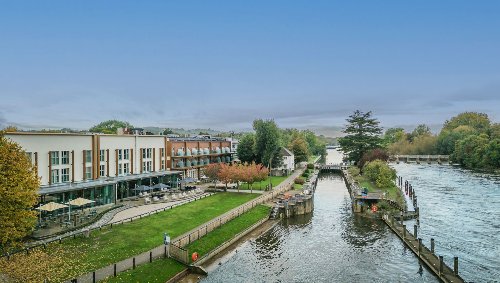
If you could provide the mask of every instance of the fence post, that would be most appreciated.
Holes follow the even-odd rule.
[[[191,242],[191,234],[187,235],[189,236],[189,245]]]
[[[431,253],[434,254],[434,240],[435,239],[431,238]]]
[[[136,267],[136,260],[134,256],[133,261],[133,269],[137,268]]]
[[[152,261],[152,251],[150,251],[150,264]]]
[[[443,256],[439,256],[439,275],[440,279],[443,272]]]
[[[95,270],[93,273],[93,283],[96,283],[96,279]]]
[[[406,234],[406,225],[403,225],[403,232],[402,230],[403,236],[403,242],[405,240]]]
[[[414,225],[414,237],[417,238],[417,225]]]
[[[116,266],[116,262],[114,265],[114,276],[115,278],[117,274],[117,270],[116,272],[117,269]]]
[[[422,250],[422,239],[420,238],[418,238],[418,256],[420,257]]]
[[[458,276],[458,257],[454,257],[454,275],[457,276]]]

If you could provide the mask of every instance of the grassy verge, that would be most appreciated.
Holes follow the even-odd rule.
[[[259,183],[255,183],[251,186],[250,186],[247,184],[243,184],[239,186],[239,189],[242,190],[248,190],[253,187],[253,190],[260,190],[261,186],[261,184]],[[289,177],[290,176],[285,176],[281,177],[277,176],[273,176],[272,179],[272,183],[274,188],[275,187],[279,185],[279,184]],[[270,184],[270,182],[269,177],[267,180],[262,182],[262,190],[265,190],[266,186]]]
[[[293,189],[296,190],[300,190],[304,187],[303,186],[302,184],[294,184],[294,185]]]
[[[269,207],[260,205],[243,214],[211,232],[207,235],[193,242],[185,247],[190,253],[197,252],[200,257],[212,250],[264,217],[269,214]],[[106,283],[129,282],[165,282],[187,267],[171,258],[169,259],[163,259],[140,266],[134,270],[130,270],[119,274],[116,278],[111,278],[101,281]]]
[[[355,167],[350,167],[348,170],[351,174],[354,180],[358,182],[358,183],[361,188],[365,187],[367,188],[369,192],[376,192],[376,190],[363,176],[359,174],[359,169]]]
[[[186,266],[171,258],[165,258],[160,260],[137,267],[135,270],[131,270],[118,274],[117,277],[113,277],[100,281],[101,282],[109,283],[126,282],[165,282],[186,268]]]
[[[74,239],[63,240],[62,244],[48,244],[46,250],[39,249],[43,254],[30,259],[22,255],[15,256],[21,261],[25,261],[24,265],[14,265],[14,261],[6,262],[0,262],[0,271],[14,278],[20,278],[16,282],[32,282],[37,281],[22,276],[49,273],[54,277],[48,282],[59,282],[92,271],[151,249],[163,243],[163,233],[167,232],[172,238],[176,237],[226,212],[259,196],[261,194],[233,193],[221,193],[168,210],[139,220],[135,220],[124,225],[114,225],[113,228],[108,227],[92,232],[90,238],[78,237]],[[31,267],[28,273],[22,268],[27,265]],[[44,264],[39,264],[40,258],[44,259]]]
[[[314,160],[318,157],[320,156],[312,156],[308,161],[308,163],[310,163],[314,162]]]
[[[227,223],[188,245],[183,248],[189,250],[190,255],[195,252],[197,252],[200,258],[212,250],[230,239],[237,234],[255,223],[264,217],[269,214],[269,207],[261,205],[259,205]]]

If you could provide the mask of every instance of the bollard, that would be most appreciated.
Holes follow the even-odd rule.
[[[164,256],[167,257],[167,246],[165,246],[164,249]]]
[[[111,229],[113,227],[113,223],[111,223],[110,225]]]
[[[417,238],[417,225],[414,225],[414,237]]]
[[[29,248],[26,249],[26,254],[29,255]]]
[[[9,262],[10,258],[10,253],[7,253],[7,259]]]
[[[152,251],[150,251],[150,264],[152,261]]]
[[[59,244],[61,244],[61,240],[63,239],[59,238]]]
[[[406,225],[403,225],[403,242],[405,240],[406,236]]]
[[[435,239],[431,238],[431,253],[434,254],[434,240]]]
[[[191,234],[187,235],[189,236],[189,243],[191,243]]]
[[[116,264],[114,264],[114,277],[118,276],[117,275],[117,271]]]
[[[102,227],[103,226],[99,226],[99,230],[101,231]]]
[[[440,278],[443,273],[443,256],[439,256],[439,267],[438,274],[439,272],[439,276]]]
[[[458,257],[454,257],[454,275],[457,276],[458,276]]]
[[[93,283],[96,283],[96,279],[95,270],[93,273]]]
[[[403,220],[404,216],[403,218],[403,213],[401,210],[401,224],[403,227],[403,222],[404,218]]]
[[[395,216],[391,215],[391,226],[394,226],[394,217]]]
[[[137,268],[136,267],[136,260],[134,256],[133,261],[133,269]]]

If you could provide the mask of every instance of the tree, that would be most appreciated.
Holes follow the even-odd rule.
[[[99,124],[89,129],[89,132],[97,132],[107,134],[117,134],[117,129],[120,128],[132,128],[134,127],[127,122],[124,122],[116,120],[107,120],[109,121],[102,122]]]
[[[430,128],[424,124],[420,124],[418,127],[413,130],[412,135],[413,138],[426,134],[430,134]]]
[[[220,165],[220,169],[218,173],[217,174],[217,180],[218,180],[224,184],[226,185],[226,190],[229,183],[231,183],[234,177],[237,177],[237,174],[234,174],[234,171],[229,164],[225,163],[219,163]]]
[[[358,166],[361,170],[362,169],[365,163],[368,162],[376,160],[380,160],[386,162],[389,160],[389,153],[380,149],[381,148],[378,148],[365,153],[364,153],[362,157],[359,162]]]
[[[348,135],[339,139],[340,146],[343,152],[347,154],[347,159],[356,163],[360,160],[364,153],[379,147],[382,141],[379,136],[383,130],[378,126],[379,122],[375,118],[371,118],[371,111],[364,113],[358,110],[357,110],[346,120],[350,123],[345,126],[342,132]]]
[[[214,164],[210,164],[202,169],[205,176],[209,178],[210,181],[214,182],[214,187],[215,187],[217,179],[218,179],[218,174],[221,168],[221,163],[212,163]]]
[[[13,126],[9,126],[5,128],[4,131],[7,132],[17,132],[19,131],[17,127]]]
[[[279,154],[281,149],[281,131],[273,120],[268,120],[264,121],[261,119],[253,121],[253,128],[256,132],[254,145],[253,147],[256,158],[255,159],[256,163],[260,163],[264,165],[264,166],[268,166],[270,161],[272,162],[271,166],[275,166],[271,160]]]
[[[301,138],[299,137],[292,142],[290,148],[291,150],[294,154],[294,160],[295,164],[298,164],[303,161],[308,161],[309,157],[308,151],[309,153],[307,142]]]
[[[5,131],[0,131],[0,230],[0,247],[4,248],[12,246],[18,246],[21,239],[32,232],[36,222],[37,212],[31,209],[37,202],[37,192],[40,182],[32,166],[29,157],[25,155],[25,151],[16,143],[5,139]]]
[[[163,131],[163,135],[174,134],[177,134],[175,133],[174,133],[172,129],[171,128],[167,128]]]
[[[363,171],[365,175],[377,184],[381,188],[385,188],[389,187],[393,185],[393,181],[396,180],[397,176],[396,171],[390,167],[386,162],[379,160],[375,160],[373,161],[365,163]]]
[[[254,144],[255,134],[251,133],[248,134],[242,137],[238,144],[237,151],[237,155],[239,160],[244,163],[244,162],[248,162],[250,163],[255,161],[256,157],[253,150]]]
[[[261,164],[258,164],[256,168],[256,172],[254,176],[254,182],[259,182],[260,184],[260,190],[262,190],[262,181],[263,181],[267,180],[269,175],[269,171],[267,167],[265,167]]]
[[[444,125],[443,130],[447,130],[450,131],[460,126],[470,126],[479,133],[485,133],[490,126],[490,120],[487,114],[475,112],[466,112],[458,115],[449,120],[445,121]]]
[[[390,144],[396,142],[395,137],[396,133],[405,131],[403,130],[405,129],[398,127],[400,128],[389,128],[385,133],[383,139],[385,144]]]

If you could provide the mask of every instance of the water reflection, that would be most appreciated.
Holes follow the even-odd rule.
[[[343,181],[338,174],[321,175],[315,197],[315,208],[312,214],[281,221],[277,226],[242,248],[236,255],[205,278],[201,282],[438,282],[437,278],[420,266],[418,260],[410,251],[406,250],[400,240],[381,221],[363,218],[353,215],[349,196]]]

